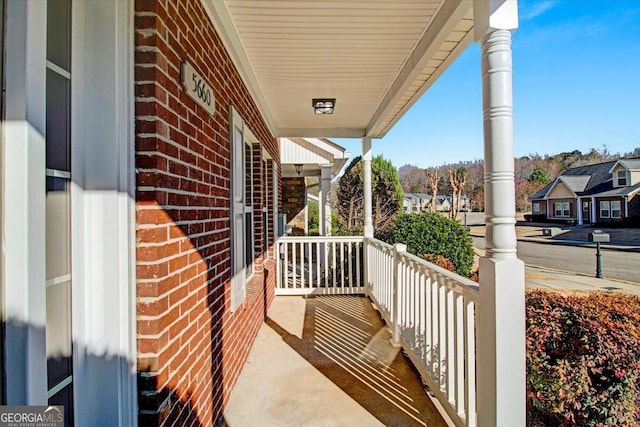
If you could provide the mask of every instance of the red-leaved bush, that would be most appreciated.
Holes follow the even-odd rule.
[[[429,262],[445,269],[452,272],[456,271],[453,263],[447,258],[441,255],[427,254],[419,256]]]
[[[553,426],[566,425],[589,426],[640,426],[640,298],[631,295],[597,293],[582,295],[566,295],[558,293],[536,290],[527,292],[527,425],[532,426]]]

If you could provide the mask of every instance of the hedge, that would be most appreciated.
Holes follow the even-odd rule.
[[[527,316],[527,425],[532,426],[556,426],[565,425],[588,426],[625,426],[640,425],[640,298],[628,295],[599,293],[583,295],[566,295],[554,292],[536,290],[527,292],[526,312]]]
[[[447,258],[454,266],[457,273],[466,277],[470,275],[474,259],[473,245],[468,231],[458,222],[437,213],[426,212],[418,214],[403,214],[397,217],[392,231],[394,243],[403,243],[407,245],[407,251],[417,256],[422,256],[426,254]]]

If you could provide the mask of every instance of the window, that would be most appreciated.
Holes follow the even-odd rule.
[[[245,139],[244,171],[245,201],[244,211],[245,217],[245,249],[246,253],[245,258],[246,276],[249,277],[253,272],[254,247],[253,232],[253,150],[251,142]]]
[[[562,215],[562,203],[560,202],[554,204],[554,209],[556,218],[557,217],[561,217]]]
[[[584,201],[582,202],[583,210],[584,212],[588,212],[589,210],[589,203],[588,201]]]
[[[533,203],[532,207],[533,213],[538,214],[540,213],[540,204],[538,203]]]
[[[621,212],[621,201],[612,201],[610,202],[611,210],[611,217],[614,218],[620,218],[622,217]]]
[[[554,208],[555,216],[558,217],[569,217],[570,215],[570,202],[557,202],[554,204]]]
[[[67,426],[73,425],[73,372],[72,289],[73,285],[71,251],[71,96],[71,0],[49,2],[47,7],[46,82],[46,171],[45,225],[46,257],[46,339],[48,399],[48,405],[64,405],[67,416],[65,420]]]
[[[270,241],[270,215],[272,212],[272,201],[270,198],[272,186],[272,161],[266,151],[263,154],[262,167],[263,171],[262,173],[263,205],[262,209],[263,227],[263,251],[265,260],[269,258],[269,254],[268,252]]]
[[[618,170],[617,173],[618,186],[626,186],[627,184],[627,179],[626,170]]]
[[[231,311],[237,309],[244,300],[246,292],[246,280],[253,272],[254,246],[254,218],[253,203],[254,199],[253,178],[253,146],[257,141],[236,110],[231,107],[231,126],[232,148],[231,157],[232,216],[232,282]]]
[[[603,218],[609,218],[610,216],[610,202],[608,201],[600,201],[600,217]]]

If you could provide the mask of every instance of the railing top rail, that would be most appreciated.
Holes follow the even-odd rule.
[[[479,286],[476,282],[440,267],[421,258],[407,252],[404,252],[399,254],[405,263],[412,264],[418,269],[428,274],[430,270],[443,277],[446,278],[444,285],[458,293],[465,295],[472,300],[477,301],[479,296]],[[366,238],[366,243],[374,246],[387,252],[393,252],[393,246],[377,239]]]
[[[365,238],[366,242],[376,247],[388,250],[393,250],[393,245],[387,243],[377,239],[373,238]]]
[[[337,242],[335,243],[346,242],[362,242],[365,238],[362,236],[282,236],[278,238],[278,242],[309,242],[328,243]]]
[[[459,293],[464,294],[477,301],[479,294],[479,287],[478,283],[438,266],[412,254],[406,252],[399,255],[414,264],[417,264],[419,269],[426,269],[434,271],[436,274],[444,276],[448,279],[445,284],[446,286]]]

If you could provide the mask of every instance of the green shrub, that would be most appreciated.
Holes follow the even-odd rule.
[[[307,205],[308,213],[308,234],[311,236],[315,236],[319,235],[319,203],[314,200],[309,200]]]
[[[335,236],[347,236],[362,235],[362,230],[361,228],[354,230],[350,230],[339,216],[332,212],[331,214],[332,228],[331,233]]]
[[[529,426],[566,425],[593,426],[625,426],[640,425],[640,298],[621,294],[609,294],[567,295],[536,290],[527,292],[527,417]]]
[[[393,228],[393,241],[397,243],[406,243],[408,252],[420,256],[424,254],[441,255],[452,262],[457,273],[463,276],[469,277],[473,265],[474,255],[472,241],[467,230],[461,224],[438,213],[425,212],[420,214],[402,214],[397,218]]]

